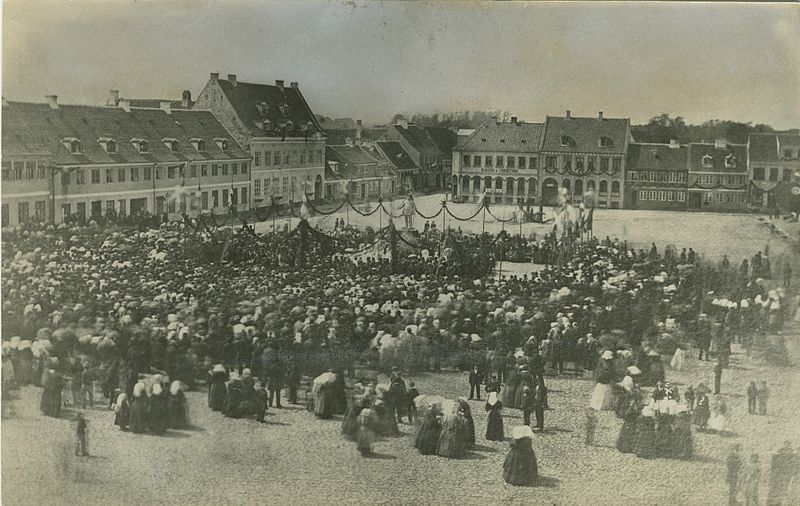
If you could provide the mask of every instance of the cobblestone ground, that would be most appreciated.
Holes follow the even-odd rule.
[[[762,454],[762,463],[786,438],[800,444],[800,430],[796,419],[798,369],[765,366],[737,352],[723,378],[723,394],[732,409],[732,436],[695,433],[695,458],[688,462],[662,459],[649,461],[618,453],[613,447],[621,422],[606,412],[600,415],[595,448],[583,446],[583,412],[594,384],[588,379],[550,378],[552,410],[546,413],[546,431],[533,441],[542,477],[537,488],[515,488],[502,481],[502,463],[509,445],[486,441],[484,403],[472,403],[478,437],[476,449],[466,461],[419,455],[411,446],[416,427],[401,425],[402,436],[377,442],[375,458],[364,459],[339,433],[340,419],[322,422],[298,406],[270,411],[265,426],[250,420],[230,420],[207,410],[204,392],[189,392],[193,430],[171,431],[162,437],[119,432],[113,425],[113,414],[97,406],[88,412],[91,458],[73,458],[71,410],[58,419],[44,418],[38,411],[39,389],[30,386],[15,392],[2,425],[3,500],[5,504],[156,504],[253,504],[261,502],[305,504],[344,502],[362,504],[452,504],[528,503],[551,504],[725,504],[724,461],[733,443],[741,443],[746,456],[753,450]],[[468,391],[465,373],[447,372],[413,377],[421,393],[463,397]],[[744,392],[749,380],[766,379],[772,391],[768,416],[747,416]],[[680,384],[712,382],[712,363],[690,360],[685,371],[668,371],[668,379]],[[791,328],[788,346],[795,364],[800,358],[800,332]],[[505,410],[504,417],[507,432],[522,420],[519,410]],[[762,498],[766,498],[767,475],[762,478]]]

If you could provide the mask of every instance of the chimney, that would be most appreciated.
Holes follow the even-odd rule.
[[[676,149],[680,147],[680,145],[678,141],[674,139],[670,139],[669,145],[670,149]]]
[[[492,116],[491,118],[493,122],[497,125],[501,124],[500,123],[500,118],[499,120],[498,116]]]
[[[715,139],[714,145],[716,150],[726,149],[727,147],[727,143],[725,139]]]
[[[283,92],[284,90],[284,81],[282,80],[276,80],[275,83],[276,87],[278,87],[279,91]]]
[[[210,76],[211,81],[217,81],[219,77],[219,73],[215,72],[216,73],[211,73]]]
[[[185,109],[186,108],[190,107],[191,103],[191,92],[188,90],[184,90],[182,93],[182,105]]]
[[[118,104],[120,108],[124,110],[126,112],[130,112],[130,101],[126,99],[121,99]]]
[[[354,135],[356,136],[355,141],[356,145],[361,145],[362,137],[362,120],[358,119],[357,122],[356,134]]]
[[[291,88],[295,89],[299,89],[299,87],[298,82],[291,82],[290,85]]]
[[[516,116],[512,116],[511,119],[511,123],[515,125],[517,124],[517,118]]]
[[[46,94],[45,99],[50,108],[54,110],[58,110],[59,108],[58,102],[57,99],[57,95],[47,95]]]
[[[119,103],[120,94],[119,90],[110,90],[110,96],[109,105],[113,105],[115,106]]]
[[[566,110],[566,117],[567,119],[571,119],[571,112],[570,110]]]
[[[160,109],[166,113],[167,114],[171,114],[171,103],[168,101],[161,101],[160,104]]]
[[[237,86],[237,78],[236,74],[228,74],[228,80],[234,88],[235,87]]]
[[[602,120],[604,119],[603,115],[603,111],[599,111],[598,114],[598,119]]]

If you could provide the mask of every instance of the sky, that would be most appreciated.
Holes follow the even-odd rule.
[[[505,110],[525,121],[542,121],[546,115],[594,116],[601,110],[608,117],[628,117],[637,124],[661,113],[683,116],[690,124],[716,118],[767,124],[780,129],[800,127],[800,4],[561,3],[415,2],[212,0],[5,0],[3,8],[2,93],[8,100],[43,101],[44,94],[57,94],[61,103],[104,104],[111,88],[130,98],[179,98],[185,88],[197,96],[213,72],[236,74],[241,82],[297,81],[314,113],[363,120],[368,124],[388,122],[392,115],[470,110]]]

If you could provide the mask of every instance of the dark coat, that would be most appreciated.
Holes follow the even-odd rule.
[[[492,441],[504,441],[504,428],[502,414],[502,404],[499,400],[493,407],[487,403],[485,408],[488,413],[487,418],[486,439]]]
[[[530,486],[534,484],[538,476],[538,467],[535,453],[532,447],[532,443],[530,437],[511,441],[511,449],[504,462],[503,469],[503,477],[506,483],[517,486]]]

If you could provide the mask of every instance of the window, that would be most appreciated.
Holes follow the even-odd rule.
[[[167,212],[170,214],[174,214],[176,211],[176,203],[175,199],[169,199],[167,206]]]
[[[208,193],[208,191],[201,192],[201,209],[203,210],[207,210],[209,202],[208,197]]]
[[[519,169],[526,169],[526,164],[527,158],[525,157],[518,157],[518,165]]]
[[[709,155],[705,155],[702,159],[702,166],[708,168],[713,167],[713,157]]]
[[[131,167],[130,170],[130,179],[132,182],[139,181],[139,168],[137,167]]]
[[[232,163],[231,166],[232,171],[232,175],[237,175],[238,173],[239,166],[238,163]]]
[[[306,156],[304,152],[300,152],[299,157],[299,163],[300,165],[304,165],[305,163],[305,156]]]
[[[218,176],[218,165],[216,164],[211,164],[211,169],[212,169],[211,173],[212,177]]]
[[[573,140],[570,136],[564,135],[565,136],[561,136],[560,143],[562,147],[572,146],[574,141]]]
[[[284,155],[284,163],[285,165],[289,165],[290,163],[290,155],[287,151]]]
[[[115,209],[115,201],[113,200],[107,200],[106,203],[106,211],[114,211]]]
[[[734,155],[730,154],[725,157],[725,167],[728,168],[735,168],[736,166],[736,158]]]
[[[204,140],[200,139],[199,139],[195,141],[195,147],[197,151],[201,152],[205,151],[205,144]]]
[[[638,194],[639,196],[639,200],[647,200],[647,191],[645,190],[640,190]]]
[[[25,176],[27,180],[33,180],[35,175],[35,162],[24,162],[25,170]]]
[[[223,189],[222,192],[222,207],[228,207],[229,203],[229,190],[227,189]]]
[[[241,165],[241,172],[242,174],[246,174],[248,170],[247,162],[242,162]]]
[[[577,157],[575,161],[575,166],[577,171],[583,171],[584,167],[584,157],[580,156],[582,157]]]
[[[144,140],[140,140],[137,144],[137,148],[140,153],[146,153],[149,151],[149,147],[148,142]]]
[[[254,194],[254,198],[257,198],[261,196],[261,180],[259,179],[255,179],[253,188]]]
[[[18,205],[18,223],[23,224],[28,223],[29,219],[29,206],[28,202],[19,202]]]
[[[779,169],[775,167],[771,168],[770,167],[769,181],[774,182],[778,181],[778,175]]]
[[[8,226],[10,222],[9,215],[9,205],[7,204],[2,204],[2,226],[4,227]]]
[[[35,220],[40,222],[45,220],[46,210],[46,201],[35,201],[35,210],[34,212]]]
[[[648,192],[649,200],[657,200],[657,191],[654,191],[652,190]]]
[[[677,173],[673,172],[669,172],[668,175],[668,182],[673,183],[677,182]]]
[[[231,189],[231,205],[234,206],[238,205],[238,192],[236,188]]]
[[[571,170],[572,168],[572,157],[568,156],[564,156],[564,161],[563,168],[567,170]]]
[[[167,167],[167,178],[170,179],[174,179],[175,177],[175,167]]]
[[[202,177],[206,177],[208,174],[208,165],[206,164],[202,164],[200,173]]]
[[[155,179],[157,180],[161,180],[162,178],[162,172],[160,167],[156,167],[155,170]]]
[[[533,169],[534,169],[538,167],[538,162],[537,157],[531,157],[530,160],[530,168]]]
[[[611,193],[612,191],[612,196],[619,196],[620,190],[620,183],[617,179],[612,182],[612,186]]]
[[[122,168],[119,168],[117,172],[118,172],[117,177],[118,175],[118,182],[125,182],[126,178],[126,169]]]
[[[677,174],[677,178],[678,182],[686,182],[687,174],[684,172],[680,172],[678,173]]]
[[[13,180],[13,173],[11,170],[11,166],[12,166],[10,162],[2,162],[2,180],[4,181],[8,181]]]
[[[548,155],[545,160],[545,167],[549,169],[553,169],[556,168],[557,158],[556,156]]]
[[[271,153],[270,151],[266,151],[265,150],[263,159],[264,161],[264,165],[267,166],[271,165]]]
[[[792,157],[792,150],[790,149],[785,149],[784,152],[784,158],[787,159],[791,159]]]
[[[217,190],[213,190],[212,193],[212,208],[216,208],[219,207],[219,191]]]
[[[282,192],[284,195],[288,194],[288,184],[289,178],[285,176],[282,179]]]
[[[291,179],[291,186],[292,194],[298,188],[297,183],[297,178],[296,176],[292,176]]]
[[[717,203],[722,203],[724,195],[721,193],[716,193],[716,195],[715,199]]]
[[[638,175],[639,175],[637,171],[629,171],[627,174],[627,179],[630,181],[637,181],[638,179]]]
[[[264,194],[264,196],[271,195],[271,184],[272,180],[268,178],[267,178],[263,180]]]
[[[222,164],[221,167],[222,168],[221,172],[223,176],[226,175],[228,175],[228,164]]]
[[[248,202],[248,190],[246,187],[242,187],[241,189],[240,187],[240,203],[243,204],[247,204]]]
[[[505,157],[503,156],[497,156],[496,159],[496,164],[497,168],[502,168],[504,167],[504,163]]]
[[[62,204],[62,218],[65,218],[71,215],[71,205],[69,204]]]
[[[37,178],[40,179],[46,179],[47,177],[47,167],[45,163],[43,162],[37,162]]]
[[[146,180],[148,181],[152,179],[152,167],[145,167],[144,170],[144,180]]]
[[[81,185],[85,184],[85,171],[82,169],[78,169],[75,173],[76,184]]]
[[[666,201],[666,191],[659,191],[658,194],[659,200],[662,201]]]
[[[126,213],[126,201],[125,199],[122,199],[118,200],[118,214],[123,217]]]
[[[279,165],[280,163],[281,157],[280,152],[276,151],[274,154],[273,159],[273,164],[275,165]]]
[[[321,163],[324,161],[323,152],[320,150],[318,150],[317,153],[317,160],[320,164]]]
[[[507,157],[507,167],[510,168],[515,168],[515,164],[516,158],[512,156],[508,156],[510,157]]]
[[[24,162],[20,161],[18,162],[14,162],[13,164],[14,174],[13,179],[16,180],[21,180],[23,179],[24,167]]]
[[[477,167],[481,166],[481,155],[474,155],[473,158],[473,166]]]
[[[658,181],[658,177],[656,172],[654,171],[650,171],[649,174],[649,181],[653,182],[657,182]]]
[[[197,177],[197,166],[195,165],[191,165],[190,168],[190,173],[189,177],[193,178]]]
[[[667,194],[667,201],[671,201],[670,202],[674,201],[674,192],[672,191],[668,191]]]
[[[679,202],[684,202],[685,200],[685,192],[681,191],[677,192],[675,192],[676,194],[676,200]]]
[[[110,139],[103,143],[105,149],[108,154],[116,154],[117,152],[117,145],[115,141]]]
[[[259,151],[255,151],[254,154],[254,165],[258,167],[259,166],[261,165],[261,154]]]
[[[608,171],[609,167],[609,158],[607,157],[601,157],[600,160],[600,169],[603,171]]]
[[[100,170],[98,169],[92,169],[91,172],[91,183],[94,184],[99,184],[100,182]]]
[[[601,180],[599,184],[599,193],[602,194],[606,194],[608,191],[608,184],[606,180]]]
[[[782,173],[782,181],[789,182],[791,181],[792,170],[789,168],[784,167]]]
[[[622,169],[621,168],[621,159],[619,158],[613,158],[612,161],[612,169],[615,173]]]
[[[81,154],[82,150],[82,146],[80,141],[78,140],[72,140],[69,144],[70,153],[73,154]]]
[[[599,138],[599,146],[602,147],[609,148],[607,147],[612,147],[613,143],[611,139],[611,138],[603,136]]]
[[[172,152],[177,152],[178,150],[178,141],[175,139],[165,139],[164,142],[165,146]]]

